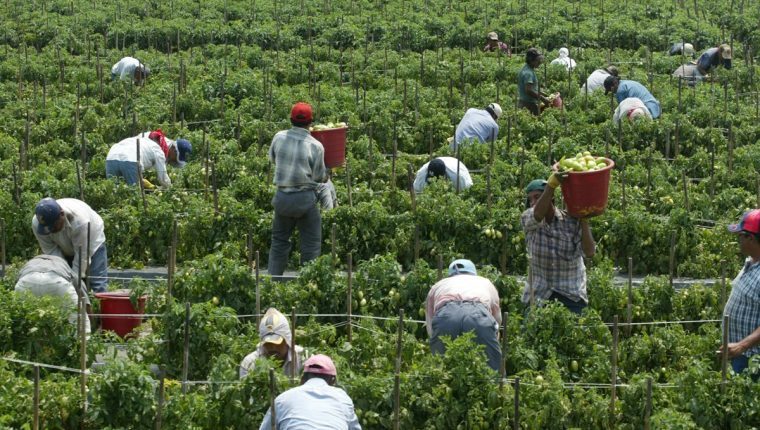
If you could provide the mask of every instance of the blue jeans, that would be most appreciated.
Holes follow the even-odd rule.
[[[454,339],[466,332],[471,331],[475,333],[477,343],[484,345],[489,367],[498,372],[502,358],[501,346],[498,340],[498,324],[484,304],[478,302],[464,301],[448,301],[439,308],[432,320],[431,325],[432,334],[429,341],[431,350],[434,354],[444,354],[445,346],[439,336],[449,336]]]
[[[277,191],[272,201],[274,208],[274,215],[272,227],[272,237],[268,265],[268,274],[277,276],[282,275],[286,268],[288,257],[291,247],[290,238],[294,228],[298,228],[300,235],[300,242],[301,264],[315,259],[321,254],[321,214],[317,202],[317,197],[314,190],[303,191],[286,193],[281,191]]]
[[[106,178],[119,177],[123,178],[128,185],[137,185],[139,180],[138,166],[137,162],[114,160],[106,160]]]
[[[106,291],[108,280],[108,273],[107,250],[105,241],[93,254],[90,260],[89,277],[90,275],[89,284],[91,290],[97,293]]]
[[[576,302],[565,296],[556,292],[554,290],[548,300],[553,300],[557,301],[561,303],[570,311],[574,313],[579,315],[582,313],[583,309],[587,307],[587,304],[581,300]]]

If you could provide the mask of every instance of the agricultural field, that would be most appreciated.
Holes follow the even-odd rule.
[[[721,358],[723,307],[743,262],[736,239],[725,228],[748,209],[760,207],[760,85],[756,80],[760,44],[759,1],[460,0],[170,1],[5,0],[0,39],[0,234],[3,267],[0,282],[0,428],[257,429],[273,396],[298,382],[263,365],[241,381],[237,365],[258,343],[257,315],[272,305],[294,319],[296,342],[311,352],[331,355],[339,369],[339,383],[353,399],[363,428],[442,429],[760,429],[760,385],[745,374],[734,375]],[[16,295],[13,289],[19,268],[39,251],[30,223],[36,202],[46,196],[81,198],[103,217],[112,268],[168,267],[169,279],[111,279],[110,288],[131,288],[133,299],[147,295],[145,322],[128,341],[101,330],[84,339],[58,302]],[[589,308],[579,317],[560,306],[530,307],[520,302],[528,265],[520,215],[525,207],[524,187],[531,179],[548,177],[555,162],[583,151],[615,160],[607,211],[589,221],[598,249],[587,261]],[[288,113],[297,100],[313,104],[317,123],[346,122],[349,128],[345,166],[332,171],[340,206],[323,213],[322,257],[301,268],[297,250],[290,255],[294,278],[283,281],[266,275],[272,221],[273,169],[266,156],[273,134],[289,127]],[[431,356],[423,323],[426,294],[453,258],[468,258],[497,286],[506,318],[502,333],[504,370],[495,373],[467,336],[451,341],[445,356]],[[104,178],[108,147],[124,138],[158,128],[193,142],[192,159],[184,169],[168,169],[174,187],[146,192]],[[591,71],[614,63],[623,77],[644,83],[662,104],[662,117],[652,122],[612,123],[616,102],[602,91],[584,93],[579,88]],[[727,42],[734,48],[733,68],[716,70],[711,81],[690,87],[670,74],[690,58],[666,55],[672,42],[692,42],[698,51]],[[548,58],[538,75],[547,92],[561,92],[565,108],[547,110],[538,118],[516,108],[518,74],[528,47],[538,47]],[[492,144],[470,145],[453,154],[447,141],[466,110],[493,102],[503,106],[499,135]],[[432,183],[419,195],[409,193],[414,171],[435,156],[458,156],[473,175],[474,186],[461,192],[442,182]],[[110,79],[110,66],[128,54],[150,66],[151,74],[143,87]],[[481,51],[490,30],[512,46],[512,56]],[[573,72],[547,64],[563,46],[579,64]],[[710,280],[675,289],[672,281],[681,277]],[[614,281],[629,276],[645,279],[635,287]]]

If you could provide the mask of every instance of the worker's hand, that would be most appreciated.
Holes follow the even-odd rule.
[[[146,179],[144,177],[142,180],[143,188],[152,190],[156,188],[156,186]]]
[[[553,172],[547,180],[547,184],[550,188],[555,189],[561,186],[562,182],[567,178],[568,174],[567,172]]]
[[[744,353],[747,350],[741,342],[737,342],[733,343],[727,343],[728,351],[728,359],[734,358]],[[718,353],[722,354],[722,344],[718,351]]]

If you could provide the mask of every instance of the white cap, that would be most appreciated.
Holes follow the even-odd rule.
[[[492,103],[487,106],[494,112],[494,113],[497,119],[502,115],[502,109],[498,103]]]

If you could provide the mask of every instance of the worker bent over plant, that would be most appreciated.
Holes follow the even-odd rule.
[[[293,366],[295,366],[296,372],[300,374],[305,353],[304,349],[297,345],[295,347],[296,357],[292,357],[292,333],[287,318],[280,312],[273,308],[269,308],[261,319],[259,326],[259,341],[256,350],[246,356],[240,364],[239,375],[242,378],[255,368],[256,360],[261,357],[273,358],[282,363],[282,370],[287,375],[291,374]]]
[[[427,296],[425,312],[427,329],[431,351],[435,354],[443,354],[446,348],[440,336],[449,336],[453,339],[466,332],[473,331],[477,343],[484,345],[489,367],[498,372],[502,358],[501,348],[498,338],[499,326],[501,322],[500,302],[498,292],[490,280],[477,275],[477,271],[471,260],[459,259],[451,263],[448,270],[449,276],[433,285]]]

